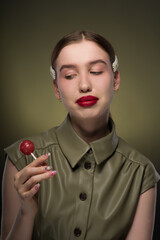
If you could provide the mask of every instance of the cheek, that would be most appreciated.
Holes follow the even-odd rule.
[[[59,81],[58,87],[61,98],[66,99],[67,99],[71,96],[73,92],[72,87],[72,85],[67,82],[65,82],[61,81],[60,83]]]
[[[104,79],[101,83],[100,85],[97,81],[97,84],[96,88],[99,89],[99,93],[100,92],[109,93],[107,94],[111,93],[112,95],[114,88],[114,86],[113,79],[107,80],[108,79]]]

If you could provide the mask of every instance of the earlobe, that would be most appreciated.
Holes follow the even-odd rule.
[[[120,85],[120,72],[118,71],[116,71],[114,77],[114,91],[117,91],[119,89]]]
[[[60,100],[61,99],[59,91],[57,84],[55,80],[53,80],[53,82],[54,92],[57,99]]]

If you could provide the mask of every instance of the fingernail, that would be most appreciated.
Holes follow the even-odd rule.
[[[35,185],[36,192],[40,187],[40,184],[39,183]]]
[[[43,155],[44,160],[45,158],[50,156],[52,154],[49,153],[47,153]]]
[[[52,176],[54,176],[57,172],[54,170],[55,171],[51,171],[50,174]]]
[[[50,171],[52,168],[52,166],[47,166],[46,165],[45,170]]]

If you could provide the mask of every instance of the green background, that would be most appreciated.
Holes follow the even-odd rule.
[[[63,35],[74,30],[80,30],[85,29],[97,32],[103,35],[109,39],[113,45],[119,58],[121,77],[121,86],[119,91],[115,94],[111,109],[112,116],[116,124],[118,134],[150,159],[160,173],[159,151],[160,147],[160,112],[159,108],[160,98],[159,60],[160,50],[160,5],[159,0],[145,1],[132,1],[128,0],[114,1],[101,0],[61,1],[48,0],[42,1],[34,0],[30,1],[10,0],[2,1],[1,2],[0,16],[1,24],[0,65],[1,65],[0,78],[0,97],[1,111],[0,115],[1,123],[0,145],[1,149],[0,173],[2,174],[4,163],[4,155],[3,148],[14,142],[20,138],[36,134],[61,123],[67,113],[62,104],[57,101],[54,95],[51,78],[49,72],[50,60],[51,52],[55,44]],[[160,235],[158,227],[160,220],[159,214],[160,208],[160,189],[158,185],[158,199],[154,239],[157,240]]]

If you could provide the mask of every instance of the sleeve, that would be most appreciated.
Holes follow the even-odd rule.
[[[19,149],[20,144],[22,140],[21,141],[17,141],[17,142],[4,149],[5,152],[8,156],[10,160],[15,166],[18,170],[20,170],[24,168],[26,166],[33,161],[32,157],[30,156],[26,156],[21,153]]]
[[[143,180],[142,184],[141,193],[143,193],[151,188],[155,186],[156,183],[160,180],[160,176],[156,170],[154,166],[151,162],[152,161],[148,161],[144,170]]]

